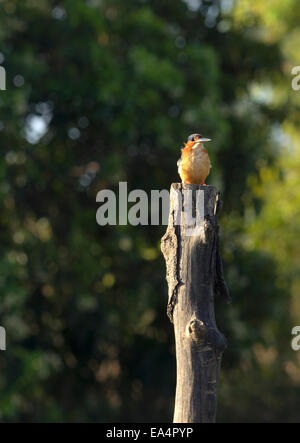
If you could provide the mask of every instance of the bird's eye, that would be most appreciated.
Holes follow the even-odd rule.
[[[188,142],[190,141],[194,142],[200,139],[201,139],[201,134],[193,134],[188,137]]]

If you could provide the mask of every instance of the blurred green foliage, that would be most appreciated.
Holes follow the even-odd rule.
[[[299,421],[300,354],[290,350],[291,328],[300,322],[300,273],[298,236],[299,192],[300,93],[292,90],[290,70],[297,64],[300,10],[297,0],[282,1],[128,0],[10,0],[0,2],[0,62],[7,70],[7,91],[0,91],[0,249],[0,323],[7,330],[7,351],[0,354],[0,421],[171,421],[175,388],[175,360],[173,331],[165,312],[167,297],[165,267],[159,244],[166,226],[98,226],[95,221],[97,192],[105,188],[117,190],[119,181],[127,181],[129,189],[169,189],[170,183],[178,180],[176,165],[182,143],[190,133],[198,131],[214,139],[209,146],[213,169],[208,181],[222,191],[224,207],[220,222],[225,270],[234,303],[231,307],[217,305],[217,322],[231,345],[224,355],[220,388],[218,421]]]

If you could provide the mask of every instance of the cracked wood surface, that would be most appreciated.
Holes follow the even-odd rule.
[[[177,375],[176,397],[175,401],[174,422],[181,423],[215,422],[218,384],[221,359],[223,352],[227,345],[225,338],[216,326],[214,310],[214,295],[221,296],[225,301],[230,302],[229,292],[223,276],[223,269],[219,243],[219,231],[217,217],[221,207],[220,195],[213,186],[201,186],[175,183],[171,185],[169,224],[166,232],[162,239],[161,247],[166,263],[166,276],[168,284],[168,298],[167,313],[174,326],[176,347]],[[193,217],[196,213],[196,190],[202,190],[204,194],[204,216],[199,224],[194,223],[188,225],[186,220],[179,209],[185,210],[187,206],[187,200],[186,191],[190,191],[192,196]]]

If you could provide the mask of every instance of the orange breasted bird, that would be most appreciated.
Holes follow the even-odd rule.
[[[183,184],[184,183],[201,185],[205,185],[205,181],[210,171],[211,166],[209,157],[208,153],[203,144],[203,142],[211,141],[211,139],[203,137],[201,134],[193,134],[188,137],[187,143],[185,143],[181,151],[181,157],[177,163],[178,168],[178,172],[180,176]]]

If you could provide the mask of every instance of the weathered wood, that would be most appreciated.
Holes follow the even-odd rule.
[[[214,296],[219,295],[230,303],[229,292],[223,276],[223,270],[219,244],[219,232],[217,216],[221,207],[220,195],[213,186],[202,186],[174,183],[171,187],[169,223],[166,233],[162,239],[161,248],[166,261],[168,289],[169,295],[167,313],[174,325],[176,346],[177,376],[174,422],[181,423],[214,422],[216,415],[217,394],[220,366],[222,354],[226,346],[226,339],[216,326],[214,310]],[[204,190],[204,216],[200,224],[188,225],[182,212],[178,220],[178,199],[182,198],[182,208],[185,212],[187,205],[187,198],[184,193],[189,190],[192,194],[193,216],[196,209],[196,190]],[[191,231],[191,227],[198,230]]]

